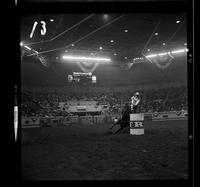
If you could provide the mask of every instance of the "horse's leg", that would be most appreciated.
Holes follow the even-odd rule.
[[[114,133],[116,134],[121,131],[124,127],[120,127],[120,129],[119,129]]]
[[[115,123],[109,128],[111,129],[117,124]]]
[[[115,134],[119,132],[123,129],[127,127],[128,125],[129,127],[129,122],[128,124],[125,120],[124,123],[123,121],[121,126],[120,124],[120,129],[118,129],[115,133]],[[122,124],[125,123],[127,125]]]
[[[112,127],[109,128],[111,129],[117,125],[121,123],[119,122],[122,120],[119,120],[115,123],[114,123]]]

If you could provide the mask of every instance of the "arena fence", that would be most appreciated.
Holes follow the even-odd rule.
[[[157,112],[152,114],[152,121],[161,121],[176,120],[187,120],[188,118],[188,111],[183,110],[181,111],[177,111],[165,112],[161,112],[157,113]]]
[[[22,117],[21,122],[22,127],[24,128],[39,127],[40,127],[40,118],[34,117]]]
[[[21,125],[22,123],[22,128],[41,127],[50,126],[66,125],[77,124],[87,124],[91,125],[98,124],[104,124],[109,123],[107,124],[113,123],[116,117],[119,119],[121,117],[118,115],[98,115],[96,116],[71,116],[65,117],[61,116],[57,117],[23,117],[22,115]],[[178,120],[187,120],[188,116],[188,112],[186,111],[172,111],[170,112],[162,112],[148,113],[144,113],[144,121],[159,121]]]

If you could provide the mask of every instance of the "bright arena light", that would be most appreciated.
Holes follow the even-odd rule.
[[[157,54],[153,54],[151,55],[147,55],[146,58],[158,57],[157,56]]]
[[[91,57],[86,57],[82,56],[84,57],[72,56],[63,56],[63,59],[73,60],[77,60],[90,61],[100,61],[111,62],[111,59],[105,58],[99,58],[93,57],[95,58]]]
[[[39,53],[35,50],[32,51],[35,52],[37,54]]]
[[[26,49],[31,50],[31,48],[27,46],[24,46]]]
[[[160,53],[156,54],[153,54],[145,56],[147,58],[151,58],[159,56],[164,56],[168,54],[168,55],[172,54],[183,53],[188,51],[187,47],[186,49],[182,49],[169,52]]]
[[[163,53],[159,53],[158,55],[160,56],[164,56],[168,54],[167,52]]]
[[[173,54],[179,53],[182,53],[186,51],[185,49],[183,49],[174,51],[170,52]]]
[[[104,14],[103,16],[103,20],[106,21],[108,20],[109,16],[108,14]]]

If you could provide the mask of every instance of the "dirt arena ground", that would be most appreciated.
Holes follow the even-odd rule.
[[[67,126],[52,127],[34,128],[22,129],[22,175],[24,180],[113,180],[117,180],[170,179],[188,179],[188,136],[187,121],[169,121],[165,122],[145,122],[145,135],[134,136],[130,136],[127,128],[122,133],[115,135],[106,133],[110,124],[80,125],[76,124]]]

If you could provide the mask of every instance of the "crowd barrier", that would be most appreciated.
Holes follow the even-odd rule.
[[[175,120],[187,120],[188,118],[188,112],[186,111],[173,111],[169,112],[160,112],[156,113],[158,112],[152,114],[152,121],[160,121]]]
[[[22,129],[23,128],[39,127],[40,125],[40,119],[35,117],[22,117],[21,120]]]
[[[80,121],[79,123],[80,119],[78,116],[69,116],[67,117],[62,117],[60,120],[60,124],[62,125],[77,124],[78,123],[79,125]]]
[[[82,124],[94,124],[94,120],[93,116],[81,116],[80,119],[79,123]]]
[[[73,116],[65,117],[61,119],[60,123],[64,125],[75,124],[100,124],[104,123],[109,122],[109,118],[105,116],[101,115],[96,115],[98,116]]]
[[[70,116],[69,118],[69,122],[73,124],[75,123],[79,123],[79,116]]]
[[[144,121],[152,121],[152,113],[144,113]]]
[[[22,117],[21,121],[22,127],[23,128],[37,127],[44,126],[56,126],[60,125],[79,124],[100,124],[113,123],[116,116],[106,115],[98,115],[94,116],[74,116],[62,117],[64,116],[56,117]],[[144,121],[158,121],[177,120],[187,120],[188,118],[188,112],[186,111],[172,111],[172,112],[144,113]],[[120,118],[119,116],[116,117]]]
[[[100,115],[98,116],[94,116],[94,123],[96,124],[100,124],[105,122],[105,118],[107,117]]]

